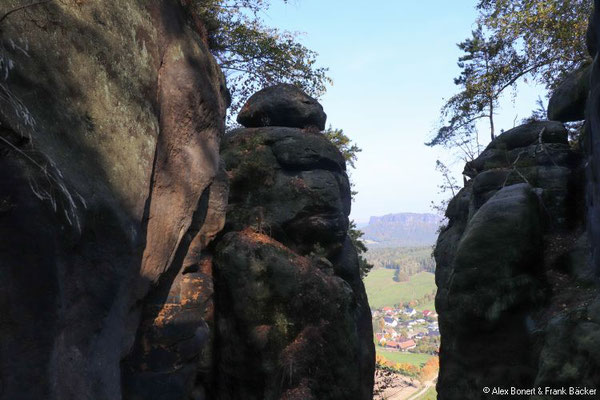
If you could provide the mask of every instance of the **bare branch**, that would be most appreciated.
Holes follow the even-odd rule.
[[[35,3],[24,5],[8,11],[1,17],[0,18],[0,24],[9,16],[14,13],[21,10],[35,6],[51,2],[52,0],[42,0],[44,1],[39,1]]]

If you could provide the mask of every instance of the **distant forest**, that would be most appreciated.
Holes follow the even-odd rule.
[[[395,275],[395,280],[402,281],[406,281],[411,276],[420,272],[435,272],[435,262],[432,257],[432,247],[389,247],[387,248],[370,248],[366,254],[366,258],[369,263],[373,264],[374,268],[380,268],[393,269],[397,271]]]

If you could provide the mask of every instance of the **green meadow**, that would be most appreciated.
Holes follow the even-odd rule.
[[[382,356],[386,358],[387,360],[398,363],[406,363],[414,365],[420,367],[428,361],[433,355],[427,354],[404,352],[397,352],[387,351],[380,347],[381,346],[376,346],[377,354]]]
[[[364,281],[370,305],[375,309],[396,304],[399,304],[413,300],[420,299],[436,290],[434,274],[429,272],[420,272],[410,277],[409,281],[405,282],[396,282],[393,280],[394,270],[381,268],[376,268],[371,271]],[[433,301],[431,300],[415,307],[417,310],[434,309]]]

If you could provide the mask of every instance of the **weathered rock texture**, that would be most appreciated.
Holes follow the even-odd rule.
[[[246,127],[282,126],[296,128],[314,128],[318,130],[325,130],[326,116],[321,105],[313,98],[309,96],[295,86],[290,84],[280,84],[263,89],[253,95],[243,107],[238,116],[237,121]]]
[[[571,74],[552,96],[549,117],[565,122],[579,120],[586,115],[586,126],[577,134],[584,139],[569,144],[566,131],[560,122],[539,121],[504,132],[476,159],[465,167],[465,175],[472,178],[449,205],[447,212],[449,223],[439,236],[436,250],[438,294],[436,300],[442,336],[440,377],[438,383],[439,399],[484,399],[483,387],[577,387],[600,388],[600,289],[598,284],[600,239],[599,182],[600,170],[597,155],[600,150],[600,76],[597,54],[592,54],[595,63]],[[600,1],[595,1],[596,9],[588,33],[588,49],[596,53],[600,29]],[[568,396],[533,395],[531,399],[567,398]]]
[[[600,160],[598,156],[598,149],[600,149],[600,63],[596,60],[598,49],[597,45],[600,38],[600,1],[595,1],[594,13],[593,13],[588,30],[588,46],[592,52],[591,56],[595,59],[591,68],[591,86],[587,108],[586,119],[586,131],[585,144],[587,160],[587,189],[588,229],[590,236],[590,241],[592,252],[593,263],[596,275],[600,275]]]
[[[536,382],[561,387],[555,382],[551,384],[547,381],[556,363],[550,363],[547,354],[566,354],[555,347],[560,339],[556,335],[570,336],[564,345],[577,347],[578,337],[559,332],[555,326],[570,315],[569,310],[587,307],[597,291],[589,280],[590,270],[585,242],[583,165],[581,152],[572,148],[567,141],[567,130],[559,122],[541,121],[523,125],[503,133],[487,147],[477,159],[467,164],[464,174],[472,178],[450,203],[446,215],[450,221],[439,237],[435,252],[437,264],[436,281],[438,288],[436,307],[439,313],[442,338],[438,391],[440,399],[480,399],[483,387],[532,387]]]
[[[580,121],[585,119],[585,108],[590,88],[590,81],[591,65],[588,64],[573,72],[566,76],[564,80],[556,89],[552,94],[548,106],[548,119],[564,122]]]
[[[219,359],[216,390],[223,399],[372,399],[374,352],[370,312],[364,288],[359,274],[357,253],[347,234],[350,208],[350,188],[343,156],[324,136],[313,131],[287,127],[266,126],[261,128],[243,128],[229,133],[224,140],[222,155],[231,182],[225,234],[216,247],[215,270],[218,340],[214,355]],[[300,127],[309,123],[312,116],[297,120]]]
[[[315,245],[320,245],[327,254],[338,251],[346,236],[350,209],[350,189],[343,156],[323,135],[308,133],[300,129],[276,127],[238,129],[228,135],[225,141],[222,155],[227,167],[231,183],[231,192],[227,224],[229,229],[240,230],[247,226],[253,226],[267,233],[293,249],[304,253],[312,251]]]
[[[228,97],[221,72],[207,48],[201,21],[175,0],[110,0],[99,2],[62,0],[36,5],[11,14],[0,27],[0,250],[0,399],[13,400],[370,399],[374,362],[370,312],[358,270],[357,253],[347,237],[350,191],[343,158],[322,136],[297,129],[262,128],[231,135],[225,151],[227,170],[219,155]],[[293,112],[288,116],[312,131],[326,122],[321,106],[307,96],[298,94],[297,110],[309,109],[306,115]],[[13,0],[2,2],[0,13],[23,4]],[[234,137],[250,139],[251,147],[235,141]],[[221,234],[227,220],[228,234]]]
[[[225,198],[213,200],[219,161],[219,145],[224,126],[226,99],[221,73],[199,34],[189,27],[184,13],[177,2],[114,0],[95,2],[66,0],[34,6],[12,14],[0,26],[0,68],[5,79],[0,82],[1,219],[0,272],[2,284],[0,289],[1,399],[121,399],[122,378],[128,387],[139,381],[135,361],[139,353],[135,338],[142,310],[142,328],[156,308],[166,315],[172,302],[184,310],[175,312],[179,332],[141,329],[138,341],[152,336],[156,343],[175,344],[185,361],[201,346],[209,312],[189,290],[204,294],[197,279],[204,270],[181,277],[183,261],[194,258],[190,251],[200,251],[208,239],[219,230],[216,214]],[[149,361],[144,373],[160,375],[166,367]],[[2,12],[23,5],[22,1],[2,1]],[[125,368],[121,377],[121,361],[132,351]],[[140,398],[138,394],[126,392],[124,398]],[[194,371],[185,383],[196,382]],[[142,398],[165,398],[158,390],[155,396]],[[183,294],[173,301],[177,289]],[[188,262],[204,265],[202,259]],[[197,361],[190,369],[199,370]]]

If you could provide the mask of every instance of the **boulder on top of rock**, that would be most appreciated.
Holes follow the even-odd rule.
[[[568,132],[562,123],[554,121],[536,121],[516,127],[505,132],[500,135],[488,145],[487,149],[491,149],[512,150],[516,148],[528,146],[539,142],[541,133],[541,141],[546,144],[551,143],[557,143],[568,144]]]
[[[564,122],[568,122],[577,121],[585,119],[585,108],[590,88],[590,81],[591,65],[586,65],[567,75],[563,82],[553,92],[548,105],[548,119]]]
[[[246,127],[250,128],[254,127],[277,126],[297,128],[308,128],[315,127],[319,130],[325,130],[326,115],[320,103],[315,99],[309,96],[296,86],[289,84],[278,84],[264,89],[252,95],[243,107],[237,118],[237,122]]]

